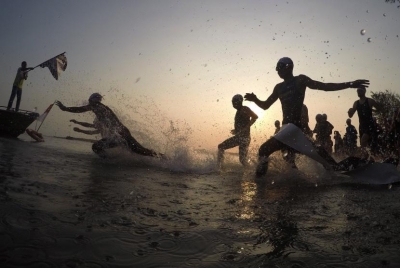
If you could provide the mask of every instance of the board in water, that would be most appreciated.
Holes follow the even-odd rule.
[[[387,163],[368,163],[366,164],[357,166],[352,170],[340,173],[352,177],[357,183],[376,184],[388,184],[398,182],[400,181],[400,174],[395,165]],[[283,126],[279,132],[274,137],[281,142],[290,147],[318,162],[325,166],[332,166],[322,156],[318,154],[317,150],[311,142],[299,128],[290,123]],[[347,162],[345,160],[341,162]]]

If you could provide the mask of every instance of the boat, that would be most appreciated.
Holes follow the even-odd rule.
[[[0,136],[5,137],[17,138],[20,135],[25,132],[26,128],[36,120],[39,116],[39,114],[35,112],[24,110],[20,110],[17,112],[14,110],[9,110],[4,106],[0,106]]]

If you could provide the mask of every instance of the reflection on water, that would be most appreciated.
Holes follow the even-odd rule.
[[[232,165],[228,171],[204,173],[186,172],[171,172],[162,165],[125,156],[107,160],[100,159],[90,152],[68,149],[69,145],[53,143],[52,148],[26,143],[1,141],[0,146],[1,189],[0,220],[0,267],[163,267],[258,267],[378,267],[383,265],[396,267],[400,260],[397,253],[400,248],[398,223],[400,202],[398,198],[399,187],[395,184],[390,187],[364,187],[348,184],[341,184],[340,177],[334,181],[320,180],[316,188],[314,180],[298,174],[272,168],[269,175],[261,179],[255,179],[252,170]]]

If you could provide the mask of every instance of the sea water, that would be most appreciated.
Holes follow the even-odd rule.
[[[45,136],[45,143],[37,143],[22,135],[19,140],[0,138],[0,267],[353,267],[399,267],[400,237],[399,233],[400,209],[399,189],[397,185],[371,186],[355,184],[347,178],[326,172],[320,165],[303,156],[296,159],[299,170],[293,170],[287,166],[278,152],[273,155],[267,176],[259,179],[254,176],[254,165],[245,168],[240,165],[236,154],[227,154],[223,170],[216,169],[215,152],[198,151],[182,148],[171,153],[170,159],[164,161],[132,154],[124,150],[111,150],[107,159],[100,158],[91,151],[91,143]]]

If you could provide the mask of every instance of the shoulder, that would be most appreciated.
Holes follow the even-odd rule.
[[[278,91],[283,87],[284,83],[285,82],[281,82],[277,84],[276,84],[274,88],[273,92],[277,92]]]
[[[296,79],[298,83],[306,83],[310,81],[311,81],[313,80],[309,77],[303,74],[299,74],[301,75],[295,76],[295,80]]]
[[[245,113],[247,114],[253,111],[248,107],[246,106],[242,106],[242,108],[238,111],[241,113]]]

